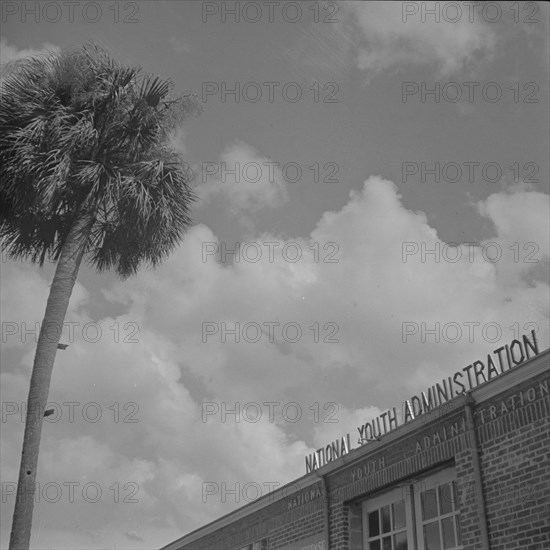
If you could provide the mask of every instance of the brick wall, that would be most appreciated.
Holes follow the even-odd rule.
[[[476,414],[482,473],[491,550],[548,550],[550,546],[550,458],[550,378],[547,374],[543,379],[526,383],[509,391],[488,403],[479,406]]]
[[[454,405],[416,422],[416,427],[384,445],[375,447],[358,461],[335,470],[327,475],[330,544],[326,550],[363,550],[361,502],[369,495],[376,495],[418,476],[454,464],[459,495],[462,540],[464,550],[550,550],[550,374],[548,368],[542,373],[475,405],[473,413],[478,447],[474,446],[474,436],[465,408],[466,398],[457,398]],[[325,540],[325,497],[317,497],[306,503],[299,499],[292,503],[293,494],[252,513],[186,546],[186,550],[230,550],[261,538],[269,538],[270,550],[286,550],[300,548],[312,541]],[[489,534],[490,549],[482,548],[478,487],[475,480],[474,461],[476,449],[480,460],[481,484]],[[323,484],[319,481],[314,487],[320,493]]]
[[[455,465],[459,498],[460,517],[462,540],[464,550],[488,550],[483,548],[480,541],[481,537],[481,532],[479,523],[478,498],[475,489],[475,479],[473,463],[473,450],[468,446],[455,455]]]
[[[269,538],[270,550],[278,550],[292,545],[299,547],[299,541],[317,534],[322,535],[324,532],[324,513],[322,510],[311,515],[299,518],[292,522],[286,523],[279,528],[272,532]]]
[[[328,476],[331,497],[330,516],[330,550],[362,550],[360,501],[368,494],[377,494],[397,485],[412,475],[430,471],[439,465],[455,463],[461,515],[461,531],[465,550],[550,550],[550,429],[550,378],[547,374],[531,379],[476,406],[474,415],[482,480],[482,488],[489,534],[490,549],[482,548],[478,494],[475,480],[473,463],[474,457],[473,438],[465,424],[465,431],[451,441],[443,441],[420,452],[413,451],[413,446],[446,425],[465,422],[463,407],[434,423],[418,428],[413,434],[383,448],[385,467],[371,474],[359,483],[351,483],[350,466]],[[379,460],[378,452],[364,461]],[[390,484],[384,481],[389,476]]]
[[[292,505],[292,498],[296,494],[289,494],[289,496],[271,504],[207,535],[195,542],[185,546],[185,550],[230,550],[247,544],[262,538],[269,538],[270,544],[270,550],[276,550],[293,546],[299,547],[296,543],[300,540],[319,534],[321,536],[325,533],[324,520],[324,499],[320,497],[299,505]],[[303,492],[321,491],[321,483]]]

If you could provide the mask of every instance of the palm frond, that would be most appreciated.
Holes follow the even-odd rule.
[[[51,53],[14,62],[2,68],[0,118],[0,234],[3,249],[14,258],[28,258],[41,264],[48,257],[57,258],[73,221],[82,212],[90,212],[95,220],[86,251],[88,260],[100,270],[115,268],[123,277],[132,274],[144,263],[156,266],[177,244],[190,224],[190,207],[195,198],[189,188],[193,173],[177,153],[169,148],[169,136],[185,117],[201,109],[196,95],[173,96],[173,82],[151,75],[144,75],[139,67],[121,66],[99,47],[92,44],[76,50]]]

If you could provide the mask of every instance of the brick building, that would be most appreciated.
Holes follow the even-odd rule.
[[[412,411],[406,421],[388,423],[385,430],[371,426],[369,441],[346,452],[327,446],[315,467],[311,454],[308,460],[308,474],[169,544],[163,550],[430,550],[442,549],[483,550],[550,550],[550,377],[549,350],[539,353],[533,334],[530,347],[527,337],[499,352],[500,370],[492,360],[473,362],[472,369],[448,378],[448,384],[434,386],[433,394],[422,393],[415,410],[415,399],[406,402]],[[465,391],[452,392],[453,382],[465,387]],[[441,394],[448,389],[447,401],[434,397]]]

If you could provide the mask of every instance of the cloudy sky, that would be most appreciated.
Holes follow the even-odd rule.
[[[32,541],[35,548],[157,548],[255,498],[305,473],[305,455],[349,431],[355,447],[358,425],[533,328],[542,350],[548,347],[549,199],[548,4],[501,2],[482,10],[453,2],[430,14],[431,2],[159,2],[46,3],[34,13],[35,2],[3,2],[1,61],[94,41],[121,61],[174,80],[177,90],[197,92],[204,104],[203,114],[189,119],[173,141],[196,171],[194,225],[166,264],[125,281],[83,266],[70,305],[63,340],[71,345],[57,355],[50,393],[55,413],[43,430]],[[22,404],[26,399],[36,339],[36,325],[42,318],[54,268],[2,260],[2,548],[7,547],[23,432]]]

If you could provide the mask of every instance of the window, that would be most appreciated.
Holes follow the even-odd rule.
[[[461,548],[459,516],[457,488],[455,482],[440,474],[420,484],[420,490],[415,491],[415,509],[420,510],[419,527],[419,535],[420,547],[426,550],[453,550]]]
[[[365,504],[363,518],[363,528],[365,535],[365,541],[369,550],[408,550],[414,548],[414,541],[410,527],[412,526],[411,506],[407,504],[407,496],[401,487],[374,499],[369,499]]]
[[[460,537],[459,510],[454,467],[419,480],[404,484],[379,496],[366,500],[363,504],[363,535],[365,550],[411,550],[415,548],[426,550],[458,550],[462,549]]]

